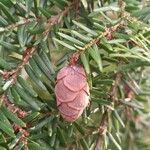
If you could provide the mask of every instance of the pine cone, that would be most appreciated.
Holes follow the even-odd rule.
[[[84,71],[83,67],[82,67],[78,65],[72,65],[63,68],[58,72],[57,79],[57,83],[55,87],[55,91],[58,109],[59,109],[61,115],[66,121],[71,122],[72,122],[79,118],[83,112],[83,111],[87,106],[89,102],[89,88],[88,83],[86,77],[85,71]]]

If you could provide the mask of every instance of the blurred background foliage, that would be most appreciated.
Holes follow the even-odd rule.
[[[48,0],[0,0],[0,150],[74,150],[150,150],[150,145],[150,66],[150,0]],[[67,123],[61,118],[57,109],[54,92],[55,80],[57,73],[60,69],[68,64],[69,57],[75,53],[80,55],[78,63],[83,65],[85,69],[90,87],[90,104],[79,119],[73,123]]]

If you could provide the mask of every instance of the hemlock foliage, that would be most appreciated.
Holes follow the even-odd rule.
[[[150,66],[150,2],[143,0],[80,0],[0,0],[0,103],[0,150],[59,150],[63,149],[68,150],[105,150],[109,149],[114,150],[150,150],[150,140],[149,136],[150,132],[150,105],[149,101],[150,91]],[[74,53],[80,55],[78,63],[83,65],[85,69],[90,87],[90,103],[80,118],[75,123],[67,123],[61,118],[57,109],[54,91],[56,74],[61,68],[68,64],[69,57]]]

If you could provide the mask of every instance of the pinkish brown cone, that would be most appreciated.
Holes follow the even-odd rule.
[[[87,106],[89,102],[89,88],[85,72],[82,66],[76,65],[71,65],[63,68],[58,72],[56,85],[55,88],[56,99],[58,108],[62,117],[67,121],[72,122],[79,118],[81,115],[83,111]]]

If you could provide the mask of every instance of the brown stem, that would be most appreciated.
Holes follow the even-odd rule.
[[[124,16],[126,3],[122,0],[118,0],[118,5],[120,9],[120,12],[119,17],[122,18]]]
[[[96,143],[95,150],[102,150],[102,148],[103,140],[101,136],[98,136],[97,141],[96,139]]]
[[[16,124],[15,125],[14,123],[13,128],[16,133],[22,133],[22,134],[18,141],[13,147],[14,149],[18,144],[19,142],[23,142],[26,146],[27,144],[27,137],[29,136],[29,132],[25,129],[24,129],[20,126]]]
[[[27,116],[27,112],[24,111],[17,107],[9,101],[6,95],[4,94],[0,97],[1,103],[1,104],[5,105],[10,112],[14,113],[19,117],[17,118],[21,118],[21,119]],[[18,133],[18,132],[22,133],[21,137],[20,138],[16,144],[15,144],[13,148],[21,141],[25,143],[26,145],[27,141],[27,136],[28,138],[29,134],[26,129],[27,128],[23,128],[15,123],[13,123],[13,127],[15,132]]]
[[[100,122],[99,131],[99,135],[95,146],[95,150],[101,150],[102,145],[103,141],[102,139],[102,135],[106,133],[108,126],[108,112],[111,112],[111,110],[107,108],[102,116],[102,118]],[[114,102],[117,100],[117,96],[118,86],[121,80],[122,75],[119,73],[117,73],[115,79],[115,81],[110,90],[110,99],[113,103]]]
[[[27,116],[27,112],[22,110],[9,101],[7,96],[4,94],[0,97],[1,101],[1,103],[6,106],[9,111],[13,113],[16,113],[18,117],[22,119],[23,118]]]
[[[48,34],[51,27],[55,25],[60,23],[61,21],[61,17],[63,17],[67,15],[71,8],[72,10],[73,6],[76,10],[76,7],[79,3],[81,1],[77,0],[74,0],[71,4],[62,11],[56,15],[49,18],[46,25],[45,26],[45,32],[44,30],[43,34],[46,35]]]
[[[4,27],[2,31],[0,31],[0,33],[10,30],[14,30],[16,28],[20,27],[20,26],[28,24],[32,22],[33,21],[39,22],[40,19],[39,18],[33,19],[24,18],[21,22],[16,22],[18,23],[11,24],[5,27]]]
[[[112,38],[112,34],[118,30],[122,24],[123,23],[120,23],[112,27],[108,28],[107,27],[103,33],[100,33],[100,34],[97,38],[93,39],[81,49],[78,49],[71,57],[71,58],[75,56],[76,55],[77,56],[78,55],[77,59],[76,58],[76,62],[78,58],[79,58],[80,54],[91,47],[95,44],[100,44],[100,42],[101,38],[105,37],[109,40],[113,39]]]
[[[110,94],[110,98],[114,103],[117,99],[117,89],[119,84],[121,80],[122,74],[121,73],[117,73],[116,76],[114,85],[111,87]]]
[[[2,74],[4,79],[6,80],[10,78],[11,77],[15,83],[15,81],[18,75],[24,66],[24,65],[28,63],[29,59],[32,55],[33,53],[36,49],[35,45],[34,47],[28,48],[26,49],[23,55],[22,61],[23,62],[16,67],[16,68],[11,71],[5,71],[0,73]]]

